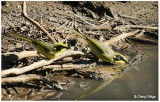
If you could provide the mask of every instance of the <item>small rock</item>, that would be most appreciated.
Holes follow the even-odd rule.
[[[86,88],[87,86],[88,85],[82,84],[80,84],[80,88]]]
[[[56,18],[54,17],[49,17],[49,21],[56,21]]]

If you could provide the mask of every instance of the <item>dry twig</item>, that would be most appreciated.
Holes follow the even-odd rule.
[[[87,24],[93,26],[97,26],[95,25],[90,23],[85,20],[79,16],[77,14],[73,13],[75,16],[83,21]]]
[[[66,24],[67,25],[69,23],[67,19],[66,22],[55,30],[59,30],[63,28],[63,26],[64,28]]]
[[[93,26],[89,28],[91,29],[89,30],[111,30],[113,28],[110,26]]]
[[[40,24],[32,19],[27,15],[26,8],[26,1],[23,1],[23,5],[22,12],[23,16],[30,22],[40,29],[41,30],[47,35],[48,35],[51,40],[55,43],[57,43],[55,39],[43,28]]]

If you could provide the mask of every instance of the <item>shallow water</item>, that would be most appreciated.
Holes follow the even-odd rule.
[[[57,97],[51,97],[46,99],[49,100],[71,100],[75,99],[80,100],[157,100],[158,98],[158,46],[150,46],[146,45],[145,47],[143,44],[143,48],[141,47],[138,48],[138,51],[140,51],[143,53],[148,53],[141,63],[137,64],[136,67],[138,67],[139,70],[133,69],[125,73],[123,76],[112,81],[113,80],[109,81],[112,83],[105,83],[105,81],[101,81],[89,79],[80,79],[78,78],[74,80],[77,80],[76,84],[73,84],[73,87],[67,91],[63,91],[58,94]],[[103,84],[108,84],[101,89],[91,93],[90,95],[90,92],[97,88],[100,84],[101,86]]]
[[[143,62],[140,63],[136,66],[141,70],[136,70],[134,69],[124,74],[122,77],[115,80],[110,84],[96,92],[86,96],[82,98],[79,99],[82,100],[157,100],[158,98],[158,47],[156,46],[148,46],[144,48],[139,48],[143,51],[141,52],[147,52],[148,54],[148,58],[145,58]]]

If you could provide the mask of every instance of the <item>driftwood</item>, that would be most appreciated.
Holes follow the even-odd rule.
[[[128,39],[132,39],[131,40],[140,42],[150,44],[158,45],[158,41],[156,41],[148,39],[142,38],[132,37],[128,37]]]
[[[18,60],[23,59],[21,58],[32,57],[38,57],[40,55],[36,53],[38,52],[36,51],[23,51],[21,52],[12,52],[6,53],[2,53],[2,55],[6,55],[10,54],[11,55],[16,55],[17,59]],[[15,56],[10,56],[10,59],[14,59],[15,58],[11,58]],[[7,60],[7,59],[6,58],[6,60]]]
[[[76,55],[80,54],[78,55],[83,55],[85,54],[79,51],[74,51],[68,50],[66,51],[65,51],[60,55],[57,57],[53,59],[47,60],[42,60],[38,62],[36,62],[28,66],[21,68],[12,68],[5,70],[2,71],[1,74],[2,77],[7,75],[10,74],[21,74],[32,70],[43,66],[45,65],[49,65],[50,64],[54,61],[61,59],[65,57]]]
[[[74,64],[68,65],[69,64],[64,64],[62,65],[51,65],[43,66],[43,69],[47,69],[51,68],[53,72],[54,71],[67,70],[77,69],[82,68],[90,67],[92,65],[88,64],[80,64],[72,65]]]
[[[158,30],[158,27],[152,27],[148,26],[134,25],[119,25],[121,26],[117,26],[112,30],[117,30],[124,31],[134,28],[148,29],[157,30]]]
[[[27,75],[22,75],[15,77],[11,77],[1,78],[1,82],[2,84],[7,83],[20,82],[27,82],[33,80],[39,80],[42,78],[38,75],[33,74],[29,74]]]
[[[28,74],[26,75],[20,75],[15,77],[11,77],[1,78],[1,81],[2,85],[6,83],[22,82],[25,83],[23,82],[28,82],[32,81],[37,80],[41,81],[47,84],[53,88],[55,88],[59,90],[64,90],[64,88],[60,85],[61,83],[56,82],[58,81],[53,80],[50,78],[48,78],[34,74]]]
[[[137,28],[143,29],[147,29],[158,30],[158,27],[142,26],[140,25],[119,25],[121,26],[116,26],[113,30],[125,31],[129,31],[128,30],[133,28],[136,29],[134,28],[139,29]],[[90,30],[110,30],[113,28],[110,26],[94,26],[90,27]]]
[[[135,31],[127,33],[123,33],[120,35],[111,39],[104,42],[106,45],[110,45],[114,43],[127,37],[132,36],[138,32],[140,31],[138,30]]]

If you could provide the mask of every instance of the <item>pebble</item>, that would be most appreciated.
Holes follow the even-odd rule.
[[[54,17],[49,17],[49,21],[55,21],[58,20]]]

